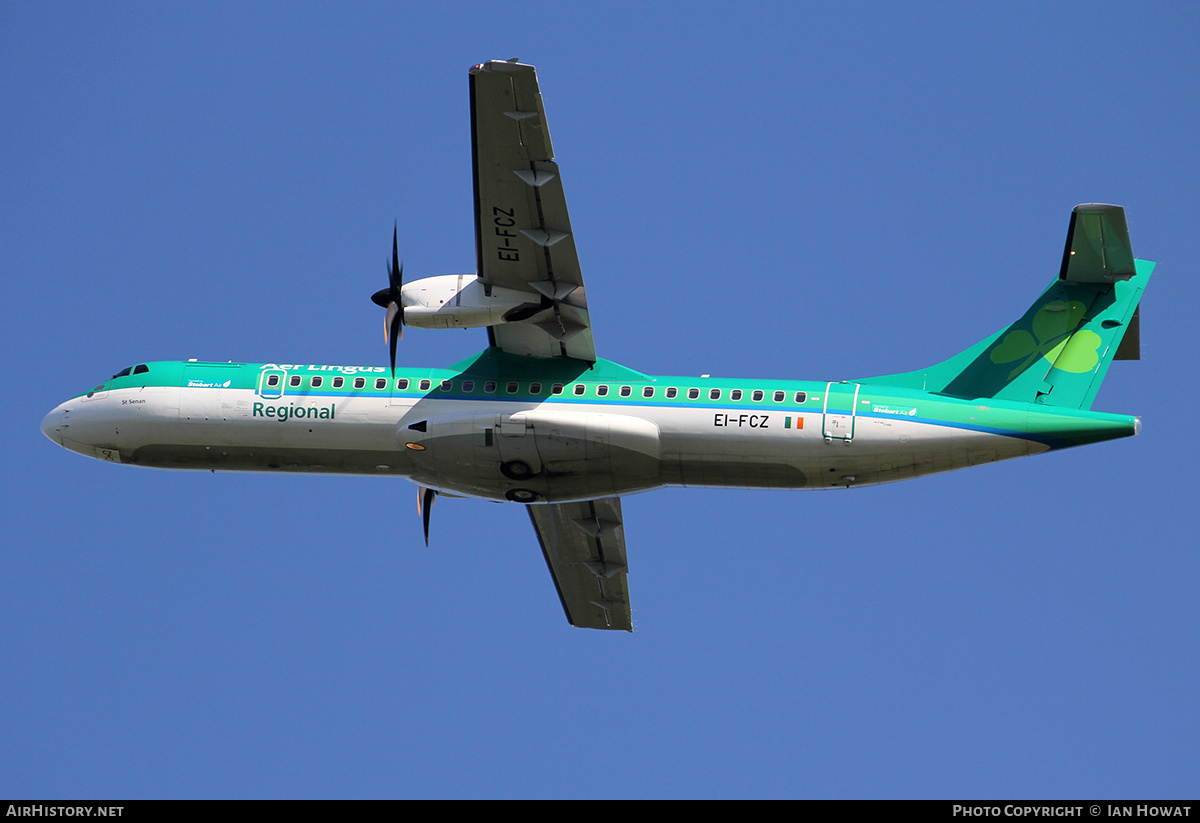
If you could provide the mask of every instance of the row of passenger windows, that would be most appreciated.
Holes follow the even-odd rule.
[[[461,393],[473,393],[476,389],[476,380],[463,380],[460,384]],[[527,394],[537,396],[542,394],[544,386],[539,382],[528,383]],[[482,386],[484,394],[497,393],[498,381],[483,381]],[[521,385],[515,381],[506,382],[504,389],[506,394],[518,394]],[[604,397],[610,393],[610,385],[598,383],[595,387],[595,396]],[[274,389],[280,385],[281,375],[269,374],[265,385]],[[324,376],[317,375],[309,378],[309,386],[314,389],[324,386]],[[743,389],[731,389],[728,396],[730,401],[736,402],[744,399]],[[750,395],[751,402],[762,402],[766,396],[764,390],[751,390]],[[395,387],[398,392],[410,389],[410,379],[398,378]],[[454,389],[454,381],[444,380],[438,383],[438,391],[449,392]],[[724,394],[722,389],[714,388],[707,391],[709,400],[720,400]],[[785,402],[788,393],[777,389],[772,394],[772,400],[777,403]],[[432,380],[422,379],[415,384],[420,392],[432,389]],[[642,398],[653,398],[657,392],[654,386],[644,386],[641,391]],[[331,386],[336,389],[345,387],[345,378],[341,376],[331,377]],[[574,384],[573,391],[574,396],[585,396],[588,384]],[[561,395],[564,391],[564,383],[553,383],[550,388],[550,395]],[[387,390],[387,378],[380,377],[374,379],[374,389]],[[619,397],[630,397],[634,389],[628,385],[621,385],[618,390]],[[687,399],[694,400],[700,397],[701,389],[689,387],[686,391]],[[300,375],[292,375],[289,379],[289,386],[295,388],[301,387],[303,379]],[[667,387],[664,392],[666,399],[677,398],[680,390],[676,387]],[[354,389],[365,389],[367,378],[355,377],[352,384]],[[803,403],[807,400],[806,392],[798,391],[793,394],[793,403]]]

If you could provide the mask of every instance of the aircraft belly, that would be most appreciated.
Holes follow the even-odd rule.
[[[414,465],[413,480],[439,490],[494,499],[551,502],[586,500],[647,490],[661,486],[659,466],[659,434],[656,425],[640,417],[615,413],[611,407],[568,406],[528,403],[446,404],[413,407],[400,423],[396,434],[410,452]]]
[[[146,466],[172,468],[318,472],[408,475],[412,462],[395,438],[396,421],[404,411],[379,398],[308,398],[300,396],[266,400],[250,390],[188,388],[139,391],[137,397],[122,398],[120,392],[110,392],[106,402],[120,421],[120,434],[107,444],[119,450],[122,461]]]
[[[412,470],[411,461],[395,449],[382,451],[361,449],[352,450],[273,446],[205,446],[163,443],[140,446],[127,453],[121,452],[126,462],[147,467],[231,471],[278,471],[282,472],[409,476]]]
[[[784,425],[785,415],[757,410],[745,412],[738,409],[660,409],[663,434],[662,475],[665,485],[719,487],[793,489],[806,488],[810,482],[803,466],[805,446],[811,439],[811,433],[794,425],[795,415],[788,415],[788,427]]]
[[[824,437],[819,413],[787,417],[788,427],[781,425],[786,415],[772,413],[765,426],[748,427],[743,413],[678,410],[671,425],[663,425],[662,473],[666,485],[769,488],[784,489],[843,487],[891,482],[1035,453],[1046,448],[1027,439],[948,424],[864,416],[857,419],[852,440]]]

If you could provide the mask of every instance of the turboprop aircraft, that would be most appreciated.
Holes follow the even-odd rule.
[[[475,205],[476,273],[403,281],[395,230],[387,286],[372,298],[385,309],[391,367],[281,363],[147,362],[130,367],[56,407],[41,423],[44,434],[63,447],[100,460],[161,468],[368,474],[414,480],[428,545],[430,508],[436,493],[525,504],[568,620],[575,627],[632,630],[621,496],[668,486],[810,489],[847,488],[883,483],[1137,434],[1139,418],[1089,411],[1112,360],[1139,358],[1138,304],[1155,264],[1134,259],[1122,207],[1087,203],[1072,210],[1060,273],[1018,320],[942,363],[910,372],[870,378],[800,381],[648,375],[597,357],[582,274],[534,67],[508,60],[474,66],[469,72]],[[487,328],[488,348],[447,368],[396,368],[397,344],[404,328]]]

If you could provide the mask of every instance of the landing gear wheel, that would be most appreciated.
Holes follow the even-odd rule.
[[[506,497],[509,501],[521,503],[531,503],[538,499],[538,494],[532,490],[524,489],[513,489],[506,492]]]
[[[501,464],[501,472],[505,477],[515,480],[520,480],[528,478],[534,475],[533,469],[526,462],[519,460],[513,460]]]

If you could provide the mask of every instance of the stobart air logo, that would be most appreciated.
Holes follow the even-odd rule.
[[[872,412],[876,413],[900,416],[916,417],[918,410],[916,407],[911,408],[898,408],[893,406],[879,405],[872,404]]]
[[[1054,367],[1067,372],[1082,373],[1090,371],[1099,363],[1098,351],[1103,342],[1099,335],[1089,330],[1074,331],[1087,310],[1083,302],[1054,300],[1042,306],[1031,321],[1032,333],[1023,329],[1010,330],[990,354],[991,361],[997,365],[1019,362],[1007,378],[1011,380],[1026,369],[1039,356],[1043,357]]]
[[[316,419],[331,420],[336,418],[336,404],[332,404],[328,407],[306,406],[298,406],[294,404],[282,405],[265,404],[261,402],[254,402],[252,408],[252,417],[259,417],[272,418],[282,423],[292,420],[301,420]]]

